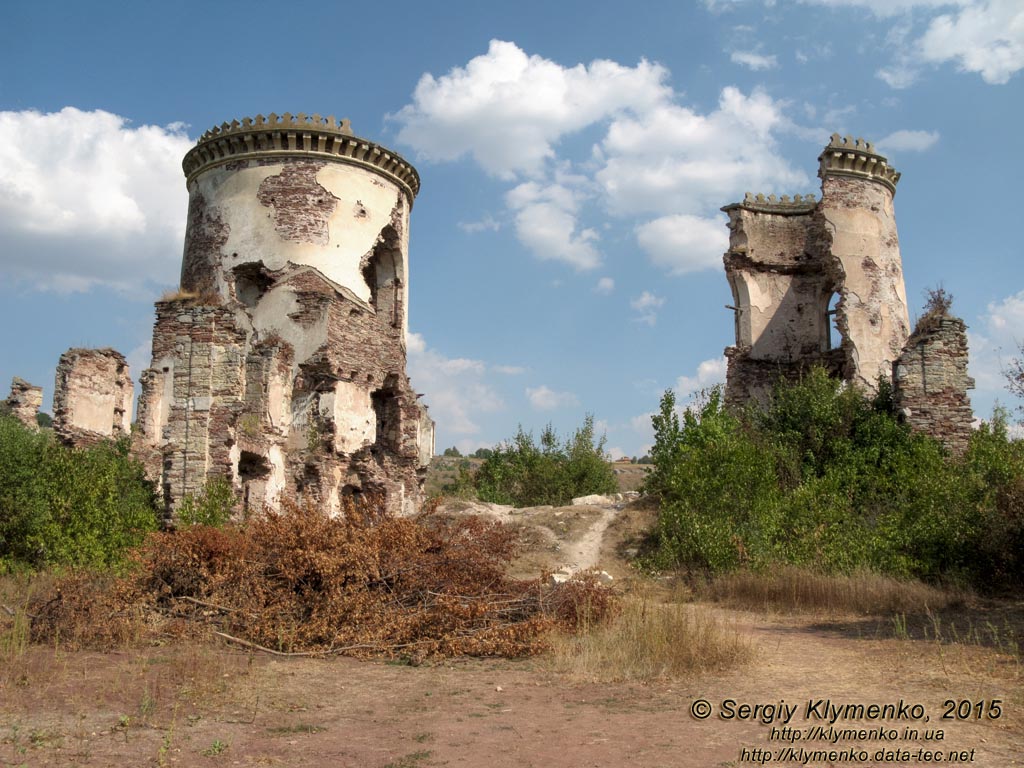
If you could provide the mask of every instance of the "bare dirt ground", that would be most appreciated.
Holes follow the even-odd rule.
[[[1013,628],[1024,616],[1024,603],[1003,603],[960,612],[958,629],[942,624],[944,641],[925,639],[913,621],[752,613],[708,607],[750,640],[755,650],[752,663],[731,672],[667,683],[597,683],[557,674],[549,660],[462,660],[417,666],[343,659],[275,658],[197,641],[105,654],[33,646],[0,673],[0,766],[357,766],[361,768],[415,768],[431,766],[509,766],[699,768],[753,765],[872,766],[964,765],[998,768],[1024,764],[1024,698],[1019,653],[1013,654]],[[638,547],[655,514],[639,505],[521,509],[455,505],[451,514],[483,513],[523,527],[529,547],[514,569],[532,574],[566,565],[607,569],[623,589],[636,580],[621,553]],[[895,741],[872,733],[830,743],[821,699],[836,705],[904,704],[909,718],[921,708],[918,719],[839,718],[838,728],[897,730]],[[796,705],[789,723],[769,719],[763,707],[752,717],[740,705]],[[964,719],[943,720],[947,700],[972,702]],[[692,714],[700,699],[709,702],[712,715],[703,721]],[[994,700],[1001,701],[999,718],[988,717]],[[816,741],[806,738],[817,724],[824,727]],[[932,616],[932,627],[950,619]]]

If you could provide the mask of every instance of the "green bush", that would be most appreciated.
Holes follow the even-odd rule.
[[[480,466],[473,479],[478,496],[482,501],[519,506],[566,505],[575,497],[583,495],[613,493],[618,486],[604,449],[605,439],[595,440],[593,415],[587,415],[583,425],[562,443],[549,424],[542,433],[539,446],[535,442],[533,436],[520,428],[512,441],[496,447]]]
[[[743,565],[758,568],[784,563],[846,573],[865,568],[896,576],[967,581],[982,590],[1020,585],[1024,576],[1024,445],[1009,439],[1003,415],[975,432],[965,457],[949,457],[935,440],[912,432],[893,415],[887,386],[872,399],[834,380],[818,368],[796,385],[778,387],[766,409],[732,413],[724,408],[716,389],[679,418],[672,393],[665,393],[655,424],[654,471],[647,480],[647,490],[661,498],[657,565],[720,571]]]
[[[199,493],[186,495],[177,511],[177,522],[182,527],[198,525],[221,527],[230,521],[238,499],[230,481],[223,476],[216,476],[208,479]]]
[[[147,532],[157,529],[157,514],[152,486],[145,480],[141,465],[129,457],[127,440],[102,443],[86,449],[69,449],[55,442],[51,433],[29,430],[13,417],[0,417],[0,569],[57,565],[111,567],[120,564],[127,550],[141,542]]]

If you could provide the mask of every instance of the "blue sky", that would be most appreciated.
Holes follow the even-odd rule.
[[[649,416],[665,388],[688,393],[724,379],[723,348],[732,342],[731,298],[720,260],[728,238],[720,207],[749,192],[817,193],[816,158],[832,132],[868,137],[903,175],[895,201],[908,298],[919,309],[927,287],[945,286],[970,329],[975,412],[986,417],[997,400],[1010,405],[999,370],[1024,337],[1024,262],[1019,231],[1024,111],[1024,7],[1020,0],[710,0],[701,3],[523,2],[393,2],[380,7],[332,2],[293,6],[248,2],[8,4],[0,36],[0,386],[16,374],[44,387],[48,405],[57,359],[70,346],[113,346],[129,356],[134,379],[148,363],[154,299],[178,283],[187,196],[179,161],[200,134],[215,124],[261,113],[308,112],[350,117],[355,133],[395,149],[415,164],[424,182],[412,214],[410,258],[410,373],[438,423],[437,446],[473,450],[550,422],[565,433],[593,412],[615,454],[639,455],[651,441]]]

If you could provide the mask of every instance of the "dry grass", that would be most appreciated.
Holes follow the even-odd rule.
[[[612,621],[585,628],[575,635],[557,634],[552,639],[552,665],[558,671],[582,679],[606,681],[643,681],[684,678],[707,671],[721,671],[749,662],[754,646],[734,628],[726,625],[705,607],[674,602],[657,602],[647,592],[623,598],[621,613]]]
[[[869,572],[859,572],[852,575],[826,575],[788,565],[766,573],[741,571],[721,576],[705,588],[704,596],[736,608],[793,612],[870,615],[875,614],[921,613],[927,610],[940,610],[961,605],[967,596],[964,592],[953,589],[940,589],[915,581],[905,581]]]
[[[220,299],[215,292],[193,292],[180,289],[165,291],[157,301],[162,302],[187,301],[199,305],[216,305],[220,303]]]

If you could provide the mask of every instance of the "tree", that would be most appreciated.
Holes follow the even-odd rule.
[[[445,457],[450,457],[461,458],[462,455],[458,448],[453,446],[444,450],[443,455]]]

